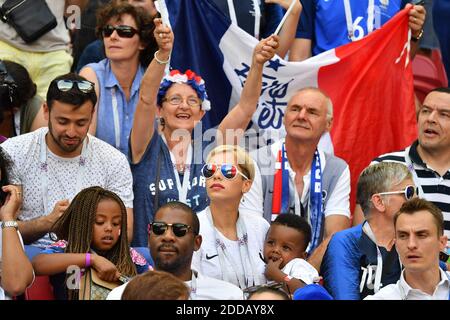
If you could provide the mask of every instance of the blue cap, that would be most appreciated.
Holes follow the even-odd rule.
[[[316,284],[310,284],[298,289],[294,292],[292,300],[334,300],[334,299],[323,286]]]

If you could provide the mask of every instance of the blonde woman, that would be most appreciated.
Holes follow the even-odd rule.
[[[255,173],[253,161],[245,151],[238,146],[230,145],[221,145],[211,151],[202,170],[202,174],[206,180],[206,188],[211,204],[203,211],[198,214],[200,225],[200,233],[203,238],[202,247],[194,255],[192,264],[193,268],[201,273],[211,277],[227,281],[236,285],[243,289],[250,286],[262,284],[266,282],[264,275],[265,264],[262,258],[264,241],[269,225],[266,220],[261,217],[247,213],[239,213],[238,208],[244,193],[250,189]]]

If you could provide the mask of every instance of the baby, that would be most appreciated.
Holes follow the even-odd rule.
[[[264,246],[264,259],[266,263],[265,275],[268,280],[285,283],[291,295],[295,290],[308,284],[316,282],[319,278],[317,270],[305,260],[306,256],[306,250],[311,238],[311,229],[307,221],[303,218],[294,214],[280,214],[272,223],[267,234]]]

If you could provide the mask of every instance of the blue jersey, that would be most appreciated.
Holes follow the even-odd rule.
[[[297,31],[297,38],[304,38],[312,40],[312,55],[316,55],[328,50],[332,49],[350,42],[345,11],[344,0],[302,0],[303,9]],[[369,0],[350,0],[351,18],[353,31],[355,40],[361,39],[369,33],[370,26],[368,22],[369,13],[368,12]],[[389,20],[409,2],[408,0],[374,0],[374,7],[370,14],[373,15],[373,30],[377,29]]]
[[[131,170],[133,175],[134,207],[134,234],[132,244],[133,247],[143,247],[147,246],[148,233],[147,228],[148,224],[153,221],[153,217],[157,209],[167,202],[178,200],[180,196],[174,171],[174,165],[171,159],[170,152],[166,144],[156,129],[140,162],[135,164],[131,164]],[[186,202],[195,212],[199,212],[205,209],[209,204],[206,189],[206,179],[201,175],[201,170],[204,164],[203,158],[214,145],[210,145],[210,141],[202,141],[202,136],[194,138],[192,160],[190,167],[186,169],[186,174],[189,169],[189,180],[186,198]],[[179,181],[182,182],[184,177],[179,174]],[[157,183],[159,184],[159,190],[157,196]],[[159,169],[159,181],[157,182],[158,174]]]
[[[265,4],[263,0],[256,0],[259,4],[261,15],[259,21],[255,21],[256,14],[255,16],[254,4],[255,0],[233,0],[231,8],[230,7],[230,3],[226,0],[211,0],[229,19],[232,12],[236,18],[238,26],[250,34],[255,37],[259,34],[259,38],[265,38],[272,34],[276,29],[283,16],[283,11],[282,7],[276,4]],[[255,22],[260,24],[259,30],[255,33]]]

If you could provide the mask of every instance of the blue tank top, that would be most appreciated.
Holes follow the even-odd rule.
[[[112,71],[109,59],[105,59],[97,63],[92,63],[86,66],[91,68],[95,71],[99,84],[99,95],[97,115],[96,137],[114,146],[128,157],[128,142],[133,122],[134,115],[139,97],[140,84],[144,73],[142,66],[139,66],[131,87],[129,101],[127,101],[125,94],[119,84],[117,79]],[[116,104],[117,108],[114,107]]]
[[[134,206],[134,234],[132,244],[133,247],[143,247],[147,246],[148,236],[147,226],[153,219],[154,214],[157,209],[154,205],[156,194],[156,183],[158,168],[159,166],[159,189],[157,205],[158,208],[169,201],[179,200],[179,192],[174,174],[174,165],[171,159],[169,149],[156,129],[140,162],[136,164],[131,164],[131,168],[133,176]],[[195,212],[199,212],[205,209],[209,204],[205,184],[205,179],[201,174],[201,170],[204,164],[203,155],[207,155],[208,151],[214,145],[209,141],[203,141],[202,137],[194,138],[192,158],[190,167],[185,169],[190,171],[190,177],[187,191],[186,202]],[[183,176],[180,176],[180,181],[183,181]]]

